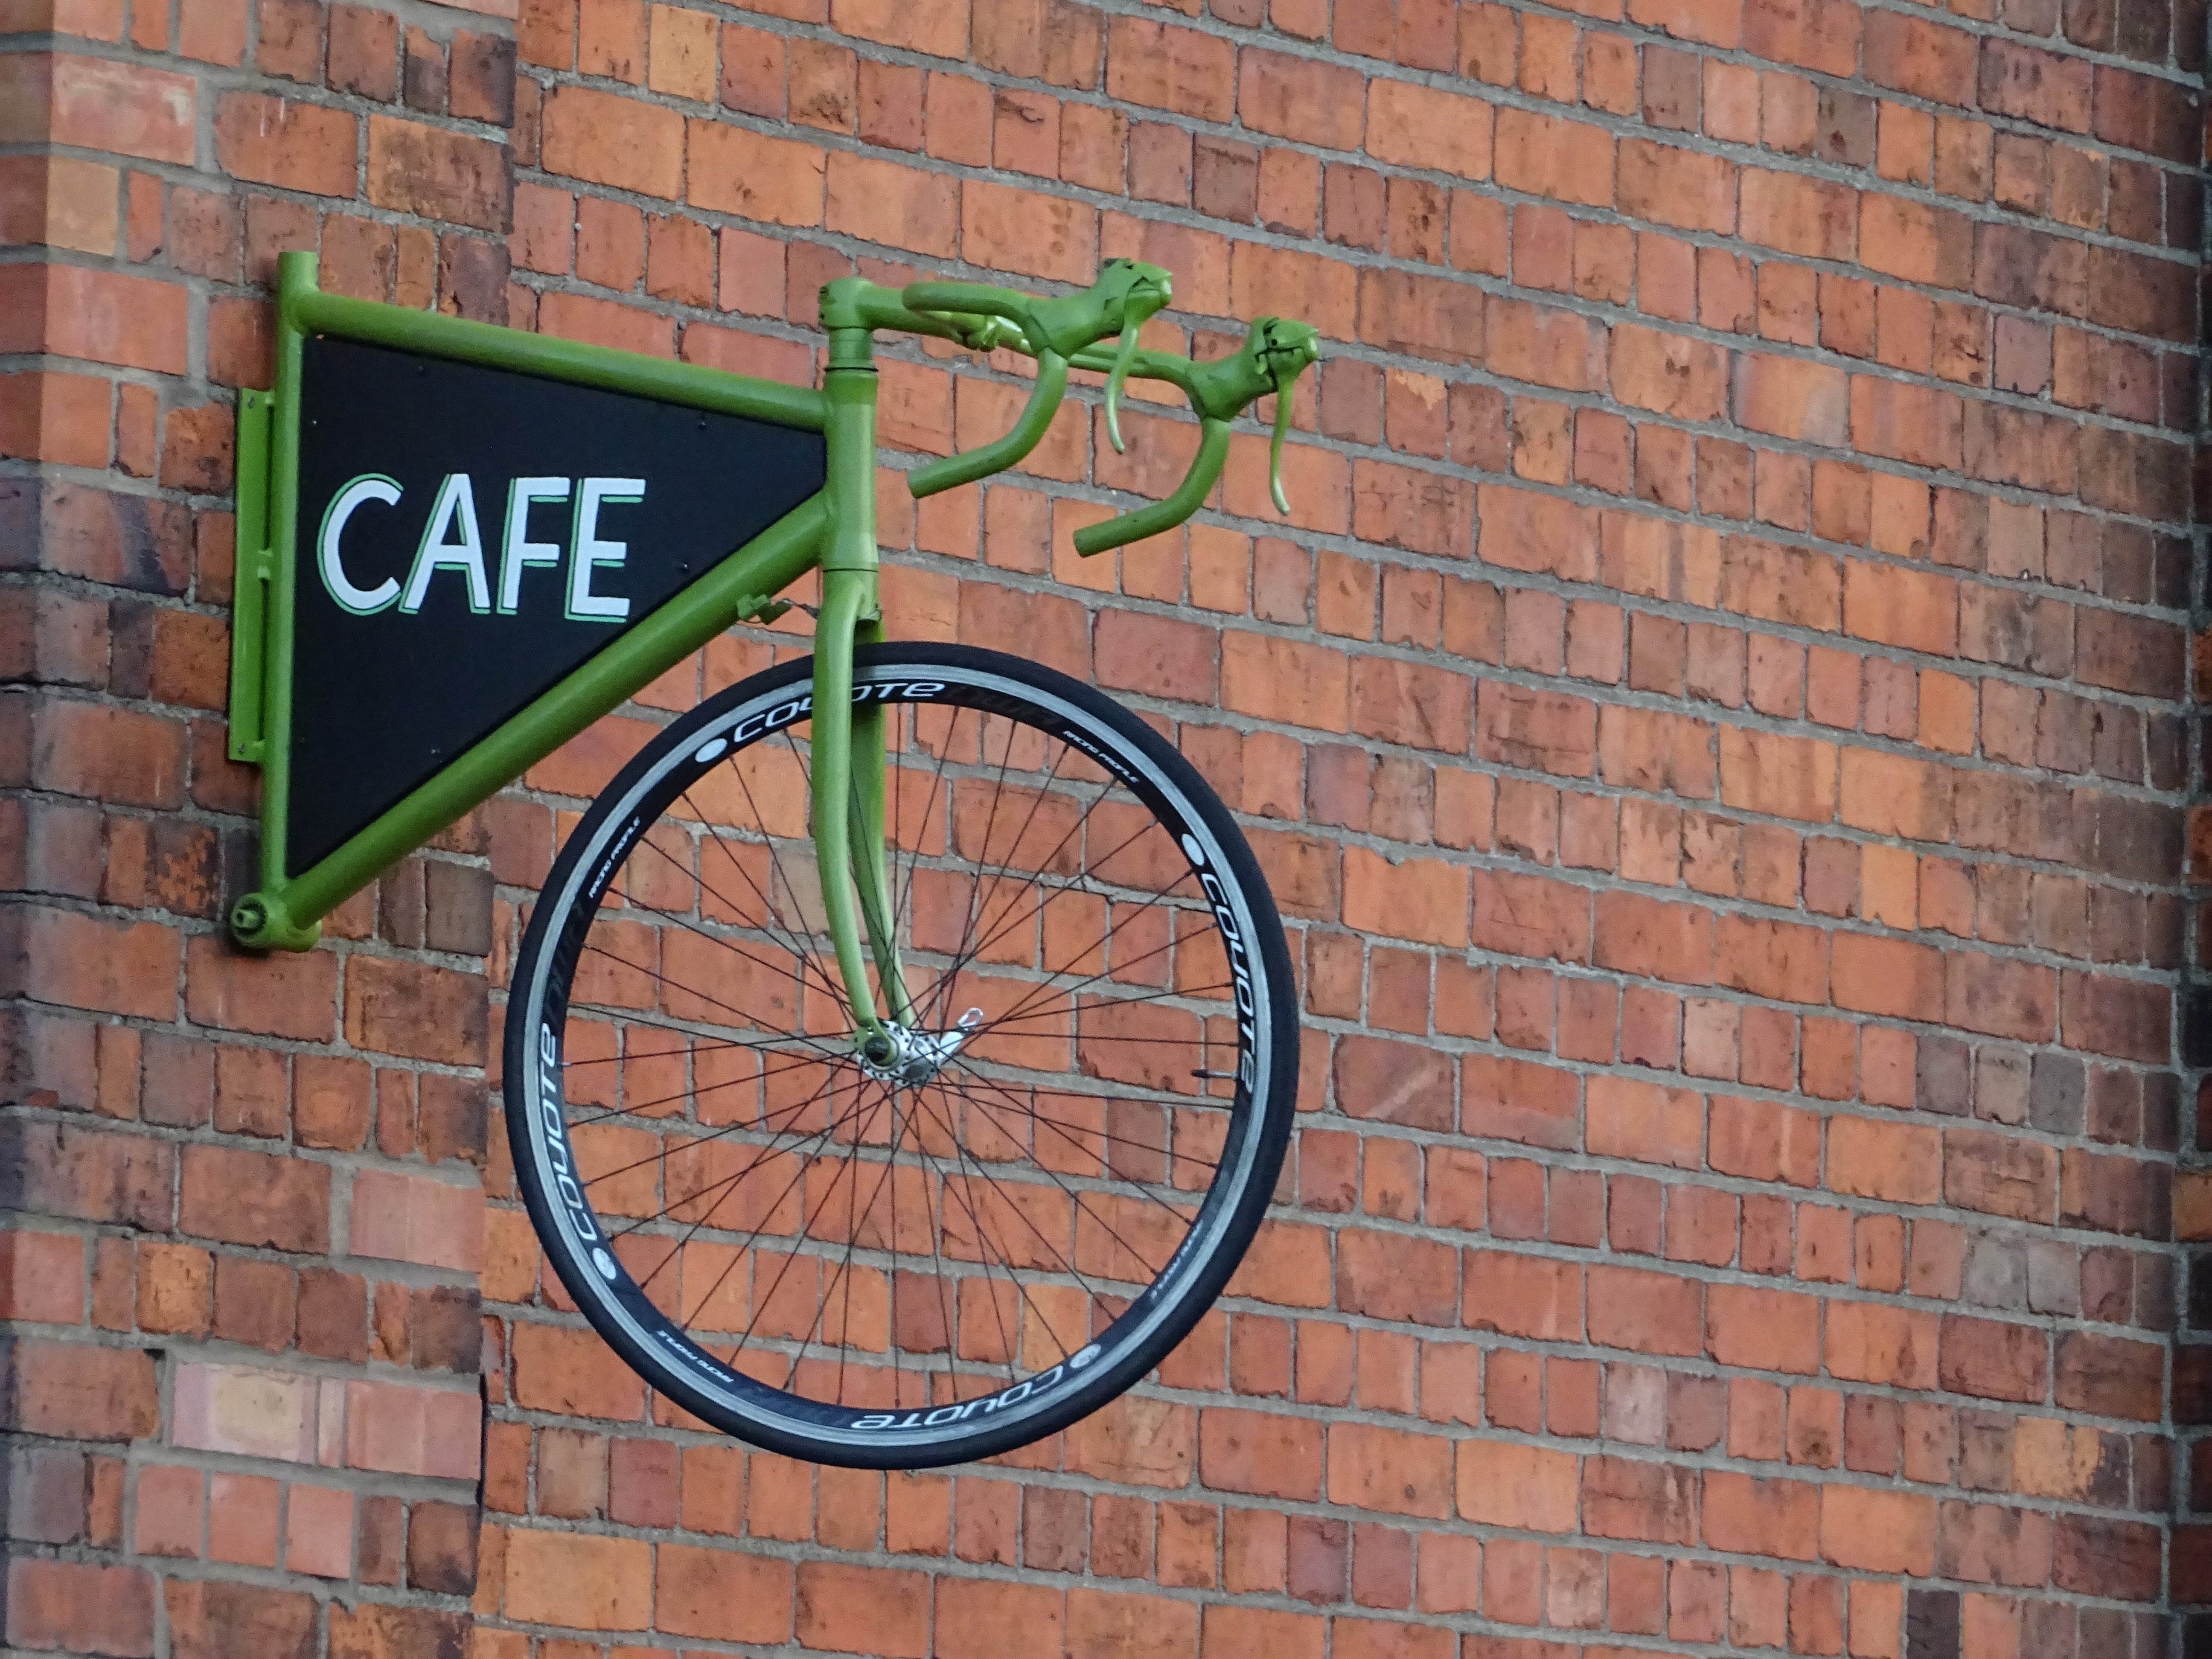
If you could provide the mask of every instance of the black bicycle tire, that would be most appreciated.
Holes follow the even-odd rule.
[[[1181,1279],[1136,1339],[1082,1370],[1082,1357],[1051,1368],[1052,1383],[971,1423],[984,1398],[966,1403],[969,1416],[869,1430],[813,1428],[757,1408],[760,1395],[794,1398],[721,1366],[683,1334],[643,1330],[646,1316],[621,1298],[621,1279],[601,1255],[595,1278],[574,1218],[585,1204],[556,1205],[559,1167],[543,1133],[548,1124],[545,1060],[557,1060],[559,1036],[545,1021],[549,943],[581,938],[618,859],[606,857],[611,824],[672,775],[739,710],[805,690],[811,659],[789,661],[727,688],[665,727],[619,772],[571,832],[549,875],[516,957],[505,1036],[504,1100],[517,1187],[549,1261],[588,1322],[638,1375],[702,1420],[757,1446],[819,1462],[873,1468],[921,1468],[987,1457],[1040,1439],[1097,1410],[1152,1371],[1216,1301],[1246,1252],[1271,1202],[1295,1112],[1298,1045],[1293,975],[1279,917],[1257,860],[1226,807],[1190,763],[1152,727],[1089,685],[1029,660],[967,646],[895,643],[863,647],[856,655],[856,682],[894,688],[945,675],[993,678],[1070,709],[1140,759],[1197,821],[1186,827],[1226,883],[1216,923],[1250,928],[1251,988],[1266,1000],[1250,1023],[1258,1088],[1240,1087],[1250,1116],[1239,1188],[1224,1202],[1200,1261],[1180,1262],[1198,1222],[1156,1282]],[[637,821],[613,828],[631,832],[623,855],[644,833]],[[573,949],[562,975],[562,1008],[575,961]],[[592,860],[598,887],[579,878]]]

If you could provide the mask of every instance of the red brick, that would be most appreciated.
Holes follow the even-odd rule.
[[[1681,150],[1643,139],[1628,139],[1618,145],[1616,202],[1624,212],[1677,228],[1728,234],[1736,228],[1736,168],[1721,157]]]
[[[19,906],[0,920],[0,985],[11,994],[28,994],[41,1000],[99,1012],[166,1020],[174,1018],[178,940],[174,929],[153,922],[130,922],[37,906]]]
[[[166,374],[183,374],[185,365],[187,295],[182,286],[88,266],[13,264],[0,285],[0,347],[11,351],[39,351]]]
[[[1583,1273],[1576,1264],[1498,1251],[1468,1251],[1464,1261],[1462,1322],[1471,1329],[1499,1331],[1509,1334],[1546,1340],[1578,1340],[1583,1328]]]
[[[793,1571],[788,1564],[726,1550],[693,1548],[665,1543],[655,1551],[654,1626],[664,1632],[728,1641],[779,1643],[790,1639]]]
[[[1708,1471],[1703,1486],[1705,1544],[1715,1549],[1797,1560],[1811,1560],[1816,1556],[1821,1488],[1808,1482],[1783,1480],[1761,1480],[1729,1471]]]
[[[86,1344],[18,1340],[6,1358],[6,1425],[26,1433],[59,1438],[124,1442],[155,1432],[160,1419],[155,1370],[151,1357],[143,1351],[96,1347]]]
[[[1174,26],[1133,18],[1115,18],[1108,33],[1106,91],[1115,100],[1167,110],[1203,120],[1224,122],[1231,118],[1236,100],[1235,50],[1228,40]]]
[[[380,207],[489,230],[505,230],[510,219],[508,164],[501,147],[489,141],[419,123],[374,114],[369,117],[366,180],[368,199]]]
[[[647,1627],[653,1587],[651,1547],[642,1540],[515,1528],[506,1534],[503,1605],[509,1618],[571,1629],[635,1631]]]
[[[1369,82],[1365,149],[1381,161],[1446,171],[1477,182],[1490,177],[1493,114],[1490,105],[1415,82],[1377,78]]]
[[[486,987],[480,978],[453,970],[383,958],[356,957],[350,963],[346,985],[344,1024],[348,1041],[361,1048],[457,1064],[481,1064],[488,1040]]]
[[[1322,1437],[1320,1425],[1297,1417],[1211,1407],[1200,1414],[1200,1477],[1212,1489],[1307,1501],[1317,1500],[1321,1494]]]
[[[224,94],[219,100],[215,120],[216,156],[224,171],[235,177],[323,196],[351,198],[357,176],[358,125],[355,116],[340,111],[276,97],[239,92]]]
[[[561,86],[546,95],[540,113],[542,164],[546,171],[669,199],[678,197],[684,167],[684,121],[676,112],[586,88]]]
[[[2044,1400],[2047,1395],[2048,1340],[2045,1333],[2033,1328],[1959,1315],[1943,1316],[1939,1364],[1942,1383],[1948,1390],[1988,1398],[2029,1402]]]
[[[1710,1286],[1706,1297],[1709,1352],[1721,1364],[1736,1368],[1812,1374],[1820,1368],[1820,1305],[1817,1297],[1726,1284]]]
[[[888,1659],[918,1659],[928,1650],[926,1634],[929,1605],[925,1579],[918,1573],[877,1569],[825,1561],[801,1563],[797,1576],[797,1635],[803,1644],[839,1650],[881,1653]]]
[[[1599,1267],[1590,1270],[1589,1293],[1589,1340],[1596,1344],[1653,1353],[1686,1356],[1701,1352],[1705,1347],[1702,1285],[1693,1280],[1625,1267]]]
[[[66,54],[27,54],[8,72],[8,100],[27,112],[44,94],[47,129],[54,143],[118,153],[153,161],[189,165],[193,161],[197,86],[191,77],[140,64],[100,58]]]
[[[5,1635],[11,1647],[124,1656],[151,1656],[155,1651],[155,1579],[142,1568],[15,1557],[8,1563]]]
[[[183,1150],[179,1223],[183,1231],[198,1237],[285,1250],[319,1253],[329,1244],[330,1169],[321,1163],[214,1146],[191,1146]]]
[[[1462,1519],[1553,1534],[1571,1531],[1576,1522],[1578,1496],[1577,1461],[1571,1453],[1499,1440],[1468,1439],[1457,1443],[1455,1474],[1458,1511]]]

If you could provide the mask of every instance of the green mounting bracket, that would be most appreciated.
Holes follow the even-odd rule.
[[[274,562],[269,538],[269,451],[274,401],[274,392],[246,389],[239,397],[235,479],[235,523],[231,670],[228,753],[233,762],[262,764],[266,753],[264,670],[269,595]]]

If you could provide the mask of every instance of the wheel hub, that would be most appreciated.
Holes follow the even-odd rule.
[[[886,1021],[876,1030],[861,1036],[855,1042],[855,1058],[863,1074],[880,1082],[909,1088],[921,1086],[933,1080],[980,1026],[984,1018],[980,1008],[969,1008],[955,1025],[938,1032],[930,1032]]]

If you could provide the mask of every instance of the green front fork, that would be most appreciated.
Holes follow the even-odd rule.
[[[854,647],[882,639],[875,520],[874,420],[878,382],[867,357],[866,331],[832,329],[832,366],[826,376],[830,546],[823,564],[823,597],[817,623],[813,674],[811,823],[828,928],[865,1053],[881,1042],[884,1018],[910,1024],[914,1012],[897,955],[884,836],[884,804],[888,762],[884,711],[872,701],[856,708],[854,699]],[[867,970],[872,958],[880,994],[872,988]]]

